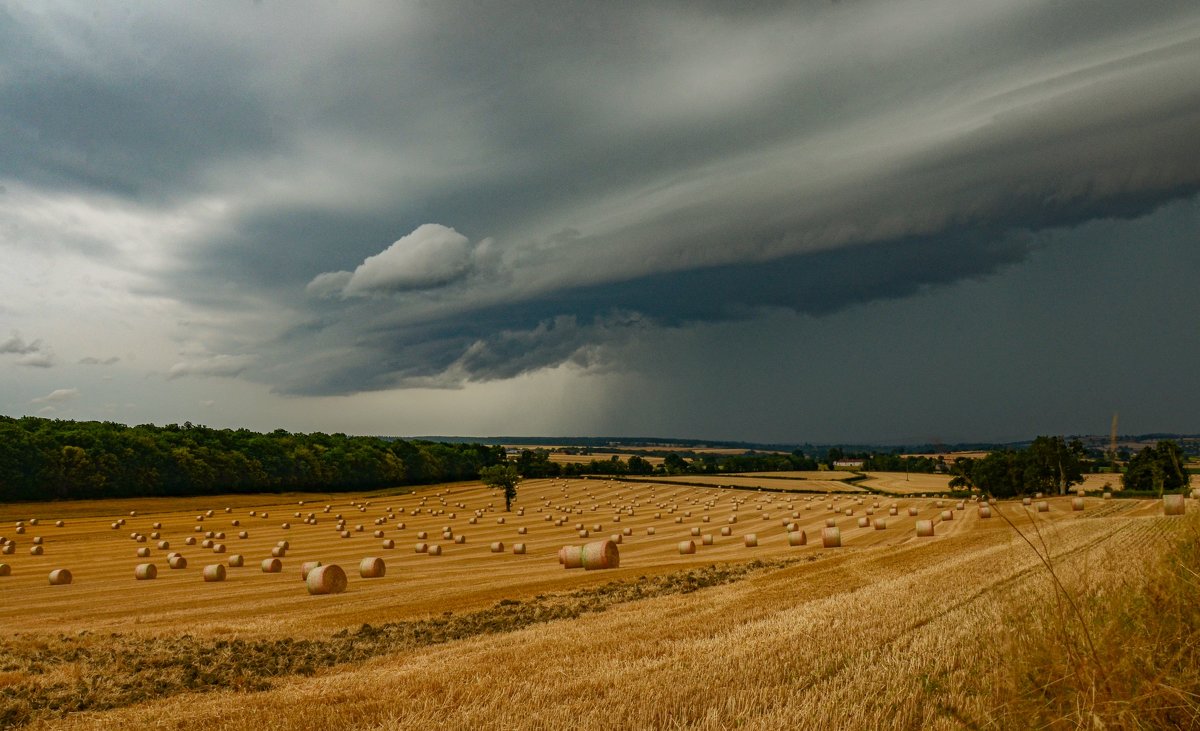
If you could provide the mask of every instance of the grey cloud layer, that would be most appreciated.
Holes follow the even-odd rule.
[[[252,308],[264,296],[289,315],[279,336],[267,338],[232,324],[213,336],[216,362],[182,363],[170,375],[241,375],[270,382],[286,393],[332,393],[503,378],[566,362],[602,368],[605,348],[652,327],[748,317],[766,307],[820,314],[992,272],[1027,256],[1027,232],[1105,217],[1138,215],[1200,187],[1200,11],[1194,2],[882,2],[721,4],[661,3],[441,3],[406,8],[358,5],[335,13],[321,3],[102,11],[103,26],[85,33],[86,18],[70,10],[7,13],[3,64],[10,81],[0,86],[0,161],[26,184],[91,188],[169,206],[193,196],[223,196],[231,202],[228,221],[193,238],[151,289],[217,312]]]

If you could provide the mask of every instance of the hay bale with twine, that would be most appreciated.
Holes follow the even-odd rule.
[[[312,595],[322,595],[342,593],[346,590],[348,582],[344,570],[335,563],[318,567],[310,572],[305,581],[308,592]]]
[[[582,548],[581,560],[584,570],[590,570],[619,568],[619,549],[613,541],[607,540],[596,541],[585,544]]]
[[[379,578],[384,576],[386,571],[386,567],[383,559],[378,557],[364,557],[359,564],[359,569],[360,577],[365,578]]]
[[[583,546],[564,546],[560,551],[560,561],[565,569],[570,569],[583,568]]]
[[[841,546],[841,539],[840,528],[836,527],[827,527],[822,530],[822,544],[824,548],[835,548]]]
[[[1171,516],[1184,515],[1186,511],[1186,505],[1184,495],[1180,494],[1169,494],[1163,496],[1163,503],[1164,515]]]

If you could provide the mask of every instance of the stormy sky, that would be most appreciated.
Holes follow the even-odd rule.
[[[0,0],[0,413],[67,418],[377,434],[650,435],[785,442],[1010,440],[1046,433],[1104,433],[1115,410],[1126,433],[1200,430],[1200,6],[1193,0],[936,0],[549,2],[73,2]]]

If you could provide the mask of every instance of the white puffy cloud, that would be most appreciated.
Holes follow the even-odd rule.
[[[368,257],[352,272],[339,271],[320,274],[307,285],[308,292],[320,296],[328,296],[339,291],[344,297],[427,289],[448,284],[463,277],[471,268],[475,248],[467,238],[452,228],[437,224],[424,224],[392,244],[381,253]]]

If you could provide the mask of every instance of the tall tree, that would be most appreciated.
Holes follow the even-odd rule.
[[[506,511],[511,511],[511,504],[517,493],[517,487],[521,478],[516,467],[509,464],[499,464],[486,467],[480,470],[480,478],[484,484],[495,489],[504,489]]]

